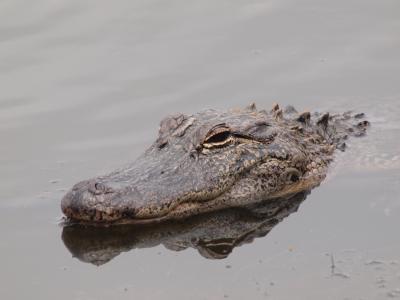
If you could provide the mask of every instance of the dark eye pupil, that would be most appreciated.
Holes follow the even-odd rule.
[[[229,131],[225,131],[214,135],[207,139],[206,143],[219,143],[223,142],[229,138],[230,137],[230,133]]]

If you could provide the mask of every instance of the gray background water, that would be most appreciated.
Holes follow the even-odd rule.
[[[330,1],[305,0],[253,1],[107,1],[1,0],[0,8],[0,299],[345,299],[382,299],[400,297],[400,200],[399,156],[400,152],[400,4],[397,0],[368,1],[364,0]],[[59,202],[66,189],[79,180],[114,169],[135,158],[155,139],[159,120],[165,115],[176,111],[189,113],[206,108],[242,107],[253,101],[263,108],[268,108],[275,102],[294,105],[300,109],[337,110],[355,109],[366,112],[373,125],[367,138],[354,142],[350,151],[339,157],[327,181],[312,193],[297,213],[284,220],[266,237],[238,248],[225,261],[205,260],[193,250],[173,252],[161,247],[135,250],[122,254],[102,267],[85,264],[72,257],[61,241]],[[331,273],[331,255],[335,257],[336,273]]]

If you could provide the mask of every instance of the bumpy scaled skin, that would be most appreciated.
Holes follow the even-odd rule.
[[[271,111],[258,110],[252,105],[243,110],[233,110],[225,112],[208,110],[189,116],[181,114],[170,116],[161,121],[159,135],[154,144],[134,162],[109,174],[78,183],[63,197],[61,205],[63,212],[70,220],[96,224],[131,223],[146,224],[172,219],[180,219],[201,213],[232,207],[237,207],[265,200],[283,197],[313,188],[324,179],[335,149],[344,150],[346,139],[350,136],[363,136],[369,123],[363,120],[364,115],[347,113],[334,115],[305,112],[299,115],[294,108],[289,106],[284,111],[276,104]]]

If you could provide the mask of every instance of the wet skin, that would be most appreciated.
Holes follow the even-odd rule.
[[[269,111],[257,110],[254,104],[244,109],[226,111],[206,110],[193,115],[176,114],[161,120],[158,138],[137,160],[114,172],[77,183],[62,199],[61,206],[63,212],[70,221],[92,224],[150,224],[168,220],[182,219],[195,215],[227,208],[237,207],[288,196],[307,190],[319,185],[325,177],[335,149],[345,150],[345,142],[350,136],[363,136],[369,124],[362,115],[349,112],[338,114],[298,112],[292,107],[286,107],[283,111],[277,104]]]

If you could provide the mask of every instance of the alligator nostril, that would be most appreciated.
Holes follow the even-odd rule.
[[[89,185],[89,191],[94,194],[97,195],[111,193],[114,191],[112,188],[105,184],[101,182],[93,182],[93,183]]]

